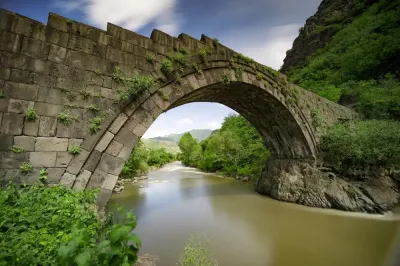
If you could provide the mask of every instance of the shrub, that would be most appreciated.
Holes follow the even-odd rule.
[[[89,129],[92,134],[97,133],[101,128],[101,126],[100,126],[103,120],[103,118],[98,116],[97,116],[95,117],[94,117],[90,119],[89,120]]]
[[[340,169],[348,167],[363,167],[369,165],[385,167],[400,165],[400,122],[377,120],[371,120],[369,121],[363,121],[351,122],[340,124],[336,124],[328,129],[327,133],[321,138],[321,146],[326,155],[326,159]]]
[[[199,74],[203,73],[202,69],[199,67],[197,63],[193,63],[193,67],[196,71],[198,75]]]
[[[135,75],[131,78],[121,78],[121,82],[123,82],[125,86],[125,89],[123,90],[118,91],[120,99],[123,100],[134,99],[139,95],[155,86],[157,84],[151,76],[137,75]]]
[[[58,114],[57,119],[60,122],[67,125],[72,123],[73,119],[70,113],[66,112],[62,112]]]
[[[30,107],[26,109],[25,112],[26,119],[29,121],[35,121],[37,119],[37,115],[36,110],[32,107]]]
[[[148,63],[153,64],[154,62],[154,56],[150,54],[146,54],[145,58]]]
[[[100,110],[95,104],[91,104],[87,106],[87,110],[88,109],[92,111],[100,111]]]
[[[217,261],[210,256],[209,252],[206,247],[209,241],[205,239],[202,236],[198,235],[196,236],[192,236],[186,244],[183,252],[180,256],[179,261],[179,266],[185,266],[196,265],[207,266],[218,265]]]
[[[48,179],[48,174],[47,169],[41,169],[39,179],[42,183],[46,183]]]
[[[264,76],[262,75],[264,74],[258,73],[256,76],[257,81],[258,80],[262,80]]]
[[[182,53],[179,53],[175,54],[172,58],[172,60],[178,64],[182,67],[187,65],[187,55]]]
[[[169,76],[172,73],[173,67],[172,61],[168,59],[164,59],[162,63],[161,70],[161,71],[165,76]]]
[[[68,149],[69,153],[70,153],[74,155],[80,154],[81,152],[81,147],[78,145],[73,145]]]
[[[181,47],[179,50],[181,54],[188,55],[188,51],[186,47]]]
[[[33,168],[32,164],[29,163],[29,162],[25,162],[21,164],[20,167],[20,172],[23,173],[28,173],[33,171]]]
[[[24,152],[24,149],[20,147],[15,146],[14,145],[11,149],[12,152],[16,153],[20,153]]]
[[[207,57],[210,53],[211,55],[210,49],[208,47],[204,47],[200,49],[199,52],[199,56],[202,63],[207,63]]]

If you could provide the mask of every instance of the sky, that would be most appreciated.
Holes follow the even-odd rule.
[[[139,33],[146,36],[150,36],[152,30],[156,28],[174,36],[185,33],[200,40],[201,34],[218,39],[220,43],[275,69],[279,69],[282,64],[287,50],[291,48],[294,40],[297,36],[299,28],[304,25],[306,19],[315,13],[321,0],[204,0],[198,1],[190,0],[44,0],[0,0],[0,7],[7,9],[47,24],[48,13],[52,12],[99,28],[106,29],[107,21]],[[146,132],[145,138],[160,136],[167,134],[184,132],[193,129],[208,128],[213,129],[220,128],[223,118],[234,111],[222,105],[214,103],[191,103],[173,109],[161,115]]]

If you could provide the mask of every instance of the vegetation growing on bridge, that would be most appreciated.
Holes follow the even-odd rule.
[[[269,156],[269,152],[265,146],[261,137],[254,127],[246,120],[242,116],[232,115],[226,117],[221,129],[213,133],[206,139],[199,143],[188,133],[182,136],[179,145],[182,153],[180,158],[184,164],[202,169],[209,172],[220,172],[229,176],[250,178],[255,181],[260,177],[262,169],[266,160]]]

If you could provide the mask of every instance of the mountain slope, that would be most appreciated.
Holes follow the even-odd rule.
[[[188,131],[192,136],[195,139],[199,142],[207,138],[212,132],[212,130],[208,129],[193,129],[195,130]],[[153,138],[151,138],[152,140],[167,141],[172,141],[178,144],[180,139],[186,132],[182,133],[176,134],[172,134]]]

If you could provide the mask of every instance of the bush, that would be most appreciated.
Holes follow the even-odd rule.
[[[136,226],[136,221],[133,214],[129,214],[118,224],[105,223],[98,217],[96,205],[97,190],[76,191],[60,185],[51,188],[36,184],[28,188],[18,189],[13,184],[0,191],[0,265],[125,265],[132,265],[137,260],[137,253],[140,242],[136,235],[131,232]],[[40,176],[45,176],[46,172],[42,171]]]
[[[327,161],[333,164],[339,169],[343,169],[349,167],[380,166],[381,167],[400,166],[400,122],[388,121],[371,120],[369,121],[360,121],[341,124],[337,124],[328,129],[327,133],[321,138],[321,146],[325,154]]]
[[[120,99],[123,100],[135,99],[140,95],[146,91],[150,89],[156,85],[156,83],[152,77],[151,76],[137,75],[132,76],[134,77],[128,78],[122,78],[118,79],[124,84],[125,88],[126,89],[120,90],[118,91]]]
[[[173,67],[172,61],[168,59],[164,59],[166,60],[163,60],[161,68],[161,72],[166,76],[168,76],[172,73]]]
[[[208,240],[204,239],[204,237],[198,235],[196,236],[192,236],[186,244],[183,252],[180,256],[179,261],[179,266],[207,266],[218,265],[217,261],[211,257],[206,247]]]
[[[25,112],[26,119],[29,121],[35,121],[37,119],[37,115],[36,110],[32,107],[30,107],[26,109]]]

